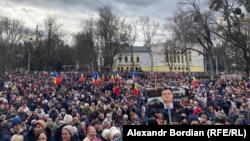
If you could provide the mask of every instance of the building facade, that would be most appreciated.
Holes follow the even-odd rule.
[[[127,51],[123,51],[121,55],[117,56],[116,57],[117,61],[115,62],[113,70],[117,70],[122,71],[129,70],[127,71],[133,70],[132,59],[134,60],[134,69],[138,71],[138,70],[147,71],[151,71],[151,59],[147,47],[143,46],[136,46],[134,47],[133,48],[133,57],[131,57],[131,54]],[[191,73],[192,72],[204,72],[204,59],[203,55],[198,53],[198,52],[190,50],[187,51],[187,57],[183,54],[182,55],[181,50],[176,50],[173,52],[172,59],[172,72],[186,72],[188,71],[188,67],[186,59],[187,58],[189,63]],[[168,64],[166,61],[166,57],[164,49],[162,46],[155,46],[157,47],[153,47],[153,70],[155,72],[170,72],[170,69]],[[202,48],[198,46],[194,46],[193,48],[201,51]]]

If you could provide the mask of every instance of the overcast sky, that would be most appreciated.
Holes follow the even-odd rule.
[[[21,19],[28,28],[35,29],[36,25],[39,25],[40,27],[44,27],[44,19],[49,15],[55,14],[58,18],[59,22],[63,24],[64,29],[68,32],[73,34],[79,31],[80,24],[84,19],[98,14],[98,8],[105,6],[110,6],[114,13],[120,16],[128,18],[134,18],[140,16],[149,16],[150,18],[159,22],[162,22],[164,18],[171,16],[176,9],[177,4],[177,0],[0,0],[0,12],[2,15],[17,19]],[[136,45],[142,45],[142,43],[138,40]]]

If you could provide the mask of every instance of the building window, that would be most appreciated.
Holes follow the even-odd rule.
[[[133,56],[131,56],[131,62],[133,62],[134,58],[133,60]]]
[[[129,69],[129,67],[126,67],[127,72]]]
[[[121,67],[121,71],[123,71],[123,67]]]
[[[120,55],[119,60],[119,62],[122,62],[122,57]]]
[[[120,71],[120,67],[119,66],[117,70]]]
[[[136,71],[139,71],[138,68],[139,67],[136,67]]]
[[[180,57],[181,56],[177,55],[177,62],[180,63]]]
[[[134,68],[130,67],[130,71],[133,71],[133,69]]]
[[[189,51],[189,56],[188,54],[189,58],[190,63],[191,61],[191,57],[192,59],[191,55],[191,51]]]
[[[174,58],[173,62],[176,63],[176,52],[174,50],[174,56],[173,54]]]
[[[188,67],[186,67],[186,70],[188,70]]]
[[[180,70],[180,67],[178,67],[178,70]]]
[[[174,70],[177,70],[176,66],[175,68],[174,66]]]
[[[182,70],[184,70],[184,67],[182,67]]]
[[[125,62],[128,62],[128,58],[129,57],[125,56]]]
[[[140,62],[140,58],[138,56],[136,60],[138,61],[136,62]]]

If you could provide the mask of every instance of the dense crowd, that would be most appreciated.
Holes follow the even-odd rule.
[[[214,80],[204,79],[196,79],[198,85],[194,86],[192,77],[175,75],[166,73],[148,74],[146,78],[138,78],[137,82],[139,86],[137,95],[133,93],[134,83],[127,83],[129,78],[125,78],[120,74],[121,80],[117,83],[109,83],[110,75],[105,76],[104,81],[94,84],[91,77],[88,77],[82,82],[80,73],[72,72],[60,72],[61,83],[56,85],[53,81],[53,75],[46,72],[37,72],[32,74],[23,74],[19,73],[10,75],[1,74],[0,79],[0,140],[3,141],[97,141],[118,141],[122,140],[123,132],[123,125],[212,125],[216,124],[229,125],[248,125],[250,121],[250,90],[249,81],[242,79],[218,79]],[[149,106],[148,101],[147,88],[171,87],[172,86],[184,86],[185,90],[186,102],[177,102],[172,110],[170,121],[168,114],[164,108],[158,108],[157,104]],[[115,92],[113,88],[119,85],[119,93]]]

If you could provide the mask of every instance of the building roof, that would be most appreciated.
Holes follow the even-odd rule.
[[[149,49],[145,46],[133,46],[133,52],[149,52]],[[124,49],[124,52],[130,52],[130,51],[129,47],[122,48]]]

